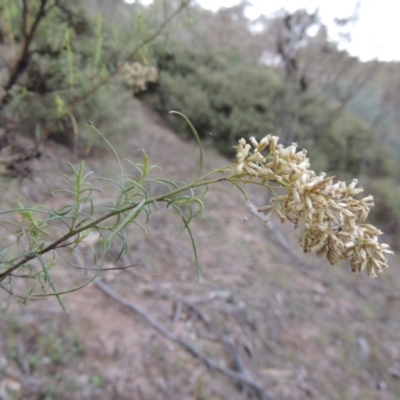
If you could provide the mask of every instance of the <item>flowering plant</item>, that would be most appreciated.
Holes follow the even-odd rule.
[[[388,245],[377,241],[382,232],[374,226],[365,222],[371,208],[374,204],[372,195],[359,200],[352,197],[364,191],[362,187],[357,187],[357,178],[348,185],[342,181],[334,182],[334,177],[326,177],[325,172],[318,175],[310,168],[310,163],[305,150],[297,151],[297,144],[286,147],[278,143],[279,137],[268,135],[258,143],[254,137],[250,138],[251,145],[241,138],[237,147],[237,160],[236,169],[242,180],[244,176],[253,181],[257,181],[262,184],[273,183],[287,192],[283,195],[277,195],[273,187],[269,186],[273,194],[270,204],[260,207],[258,211],[269,212],[263,222],[267,223],[276,214],[282,222],[291,221],[296,228],[302,226],[299,242],[305,253],[315,252],[320,256],[325,255],[332,265],[338,265],[344,260],[349,260],[353,272],[367,272],[372,278],[389,266],[385,254],[393,254]],[[262,151],[269,147],[269,156],[263,156]]]
[[[270,204],[259,207],[259,212],[268,212],[263,222],[267,223],[276,214],[282,222],[289,221],[302,229],[299,241],[305,252],[315,252],[320,256],[325,255],[331,264],[336,265],[347,259],[350,263],[354,273],[366,271],[372,278],[389,266],[385,255],[393,253],[387,244],[379,243],[378,237],[382,232],[372,225],[364,223],[374,202],[371,195],[358,200],[354,196],[363,191],[354,179],[348,186],[343,182],[334,182],[334,177],[326,177],[324,173],[317,175],[311,168],[305,150],[298,151],[295,144],[285,147],[278,143],[278,137],[269,135],[258,142],[252,137],[249,144],[243,138],[239,142],[235,162],[202,175],[203,153],[199,136],[190,121],[182,114],[174,112],[184,118],[190,127],[199,145],[200,155],[198,175],[192,182],[185,184],[159,178],[151,178],[149,174],[152,169],[146,153],[142,164],[128,162],[135,172],[126,172],[115,150],[103,135],[97,131],[110,147],[118,162],[121,174],[116,180],[99,178],[113,184],[118,192],[113,202],[96,207],[92,196],[101,191],[89,181],[90,173],[85,173],[83,162],[79,168],[71,166],[73,173],[67,180],[71,187],[59,190],[71,198],[71,203],[50,211],[39,207],[26,208],[20,203],[18,208],[0,213],[0,224],[8,233],[3,240],[7,241],[0,251],[0,288],[18,300],[25,301],[32,297],[56,296],[62,306],[61,295],[80,289],[95,279],[102,270],[111,249],[118,259],[128,250],[125,227],[133,223],[144,229],[138,217],[144,214],[147,221],[151,216],[153,207],[162,203],[178,212],[182,221],[183,230],[187,230],[191,238],[198,277],[200,270],[196,246],[190,227],[191,220],[203,212],[204,206],[202,199],[206,194],[209,186],[223,181],[231,183],[240,189],[248,200],[243,184],[254,184],[263,186],[273,194]],[[86,268],[86,281],[77,287],[58,291],[56,280],[52,273],[54,267],[64,256],[63,251],[65,247],[82,261],[80,242],[92,248],[98,269]],[[148,188],[149,183],[163,186],[164,193],[151,198]],[[17,294],[14,288],[17,280],[23,280],[28,288],[26,295]],[[102,244],[101,249],[90,243],[91,233],[96,233],[96,244]],[[198,194],[196,188],[205,188]],[[123,244],[118,250],[116,243]],[[262,153],[268,149],[268,156]]]
[[[132,89],[135,94],[147,89],[147,83],[154,83],[158,81],[158,72],[156,67],[149,65],[144,65],[136,60],[135,62],[131,63],[124,63],[121,69],[122,78],[125,84]]]

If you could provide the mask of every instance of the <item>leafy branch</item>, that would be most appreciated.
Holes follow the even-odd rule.
[[[127,160],[132,171],[126,172],[117,152],[103,135],[93,127],[104,139],[117,159],[120,170],[120,176],[114,180],[104,177],[95,178],[112,184],[118,191],[114,202],[97,215],[93,202],[93,194],[101,192],[90,183],[91,172],[85,172],[83,161],[76,169],[71,163],[72,176],[65,177],[70,187],[54,191],[53,196],[61,193],[73,198],[73,203],[56,209],[52,211],[48,211],[39,206],[31,208],[26,207],[20,202],[20,207],[0,213],[5,219],[0,223],[14,238],[14,242],[0,250],[0,283],[13,293],[13,279],[31,279],[35,283],[38,279],[42,284],[40,293],[34,291],[34,283],[25,300],[32,297],[56,296],[61,303],[60,295],[80,289],[93,280],[101,270],[100,266],[95,275],[88,278],[84,284],[72,289],[64,290],[57,290],[50,272],[61,249],[66,248],[77,251],[80,243],[85,243],[91,232],[96,231],[102,239],[101,265],[105,259],[116,239],[122,239],[122,245],[117,257],[118,260],[125,252],[127,248],[125,228],[132,223],[140,225],[139,216],[145,214],[147,221],[151,214],[153,205],[158,206],[162,203],[178,212],[182,222],[182,230],[188,230],[193,246],[197,276],[200,277],[200,270],[196,247],[190,226],[192,219],[201,214],[204,208],[202,200],[207,191],[208,186],[223,181],[230,181],[234,183],[237,178],[232,164],[198,177],[191,183],[183,184],[160,178],[150,178],[149,174],[155,168],[149,164],[148,155],[143,151],[144,161],[138,165]],[[147,188],[148,184],[157,184],[167,189],[165,193],[150,198]],[[199,144],[200,154],[199,172],[202,172],[203,154],[200,141],[194,126],[193,131]],[[195,188],[207,188],[198,194],[195,193]],[[58,238],[50,241],[56,234]],[[39,265],[35,266],[35,260]]]
[[[190,0],[181,0],[179,7],[168,16],[165,19],[161,25],[157,29],[144,39],[126,56],[119,62],[116,65],[106,76],[101,79],[85,92],[69,104],[58,117],[59,120],[67,116],[72,115],[74,111],[92,95],[105,85],[117,74],[118,74],[126,63],[132,61],[137,54],[150,43],[154,41],[158,37],[159,37],[164,30],[179,13],[189,4]],[[56,127],[57,123],[52,124],[42,135],[38,144],[48,138],[54,128]]]
[[[10,90],[17,82],[19,78],[25,71],[29,64],[29,60],[32,53],[31,48],[35,35],[40,24],[52,8],[57,5],[58,1],[49,4],[49,0],[41,0],[38,9],[33,17],[33,21],[29,28],[28,26],[29,18],[32,12],[32,6],[28,4],[28,0],[22,0],[22,24],[21,28],[22,38],[20,48],[18,52],[18,55],[12,67],[7,82],[3,85],[4,93],[0,99],[0,111],[11,99],[11,94]]]
[[[239,142],[235,162],[201,175],[203,167],[203,150],[197,131],[185,116],[177,112],[172,112],[184,118],[189,125],[199,145],[200,158],[197,178],[186,184],[151,176],[155,167],[150,165],[147,154],[143,151],[143,163],[134,163],[128,160],[129,171],[125,171],[124,166],[112,145],[96,128],[91,125],[111,149],[119,165],[120,175],[115,179],[103,177],[93,178],[112,184],[117,190],[114,202],[107,204],[99,213],[94,204],[94,195],[102,192],[90,182],[91,172],[85,172],[83,161],[77,169],[71,163],[72,176],[66,176],[69,187],[54,191],[53,195],[61,193],[73,199],[71,203],[49,212],[39,206],[29,208],[20,203],[18,208],[2,212],[0,216],[7,217],[0,224],[8,233],[5,239],[7,243],[0,251],[0,287],[9,294],[24,301],[37,297],[55,296],[64,308],[60,295],[78,290],[94,280],[102,270],[102,265],[111,251],[116,252],[116,261],[127,252],[127,227],[134,224],[145,230],[143,223],[148,222],[154,207],[159,207],[161,203],[177,211],[182,223],[181,231],[187,230],[192,244],[197,275],[200,279],[200,268],[196,244],[190,226],[192,220],[204,212],[203,199],[210,186],[222,182],[228,182],[240,189],[244,196],[248,200],[244,185],[260,185],[272,193],[271,203],[257,209],[261,212],[267,212],[265,224],[276,214],[282,222],[289,221],[297,227],[302,226],[299,242],[306,252],[314,252],[320,256],[325,255],[332,265],[340,264],[344,260],[350,261],[353,272],[366,272],[372,277],[389,266],[384,254],[392,254],[388,245],[379,242],[377,238],[382,232],[365,222],[372,204],[372,195],[357,200],[354,196],[363,191],[354,179],[348,187],[344,182],[333,182],[334,177],[326,177],[311,170],[304,150],[297,152],[294,144],[286,148],[278,143],[278,137],[268,135],[258,142],[252,137],[249,145],[243,138]],[[61,250],[65,248],[78,255],[83,244],[89,246],[95,257],[100,253],[98,270],[92,275],[86,270],[86,280],[77,287],[61,290],[57,288],[52,270],[57,262],[57,256],[63,257]],[[25,297],[14,293],[14,283],[16,279],[32,282]],[[148,190],[149,184],[161,186],[166,190],[163,194],[151,197]],[[94,232],[97,236],[92,247],[90,237]],[[102,244],[102,249],[94,248],[97,244]],[[118,251],[117,241],[122,243]],[[262,154],[268,148],[269,154]]]
[[[113,77],[122,71],[123,66],[140,55],[147,46],[161,35],[165,29],[178,14],[189,4],[190,0],[181,0],[175,9],[160,22],[152,32],[139,31],[132,45],[122,54],[116,51],[107,55],[111,59],[105,63],[100,62],[104,34],[99,17],[96,24],[96,33],[95,54],[81,46],[87,45],[90,35],[86,34],[83,38],[77,38],[81,33],[76,32],[75,19],[87,29],[92,24],[75,9],[73,3],[60,0],[41,0],[35,1],[19,0],[7,3],[12,33],[18,40],[15,59],[11,60],[5,81],[1,88],[0,101],[0,113],[8,106],[15,112],[21,112],[22,100],[27,101],[28,96],[39,94],[42,98],[38,102],[46,100],[51,108],[42,114],[43,125],[34,123],[30,126],[35,126],[36,148],[52,134],[58,131],[65,121],[72,124],[74,134],[78,134],[76,111],[103,87],[110,83]],[[58,40],[50,40],[48,31],[57,23],[54,34]],[[45,58],[47,67],[42,70],[39,63]],[[75,60],[80,59],[79,65]],[[80,43],[74,47],[73,43]],[[68,82],[67,89],[64,82]]]

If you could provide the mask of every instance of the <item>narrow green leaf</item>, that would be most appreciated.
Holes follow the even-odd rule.
[[[88,122],[88,126],[89,125],[94,129],[96,133],[98,133],[105,142],[109,148],[110,148],[114,155],[118,163],[120,170],[121,179],[123,179],[123,177],[124,173],[122,164],[118,155],[115,149],[114,148],[104,135],[90,122]],[[123,183],[122,181],[122,186],[124,186]]]
[[[47,267],[40,253],[35,254],[35,255],[41,265],[46,278],[50,285],[53,291],[53,292],[64,311],[68,314],[68,312],[60,296],[60,294],[57,290],[51,275],[49,272]]]
[[[126,218],[116,227],[108,238],[107,237],[106,245],[108,248],[116,234],[118,234],[126,225],[134,220],[140,212],[145,205],[146,203],[146,199],[143,199],[138,205],[131,210],[130,211]]]
[[[197,284],[199,284],[201,275],[200,265],[198,256],[197,249],[193,234],[192,233],[187,220],[183,214],[179,207],[172,203],[171,205],[176,209],[181,216],[183,224],[187,230],[190,237],[193,250],[194,254],[196,271],[197,280]]]
[[[196,140],[199,147],[200,157],[199,163],[199,167],[197,177],[198,179],[201,175],[201,174],[203,167],[203,150],[200,138],[195,128],[189,119],[183,114],[177,111],[170,111],[169,114],[176,114],[182,117],[186,122],[190,128]]]

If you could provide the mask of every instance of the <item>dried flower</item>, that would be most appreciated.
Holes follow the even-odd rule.
[[[374,277],[389,265],[384,254],[393,254],[388,245],[379,243],[378,236],[383,233],[372,225],[364,223],[373,205],[373,196],[368,196],[359,200],[352,197],[364,191],[361,187],[357,187],[358,182],[355,178],[348,186],[345,182],[334,182],[334,177],[326,177],[325,173],[317,174],[312,170],[305,150],[297,151],[296,143],[286,147],[278,143],[278,137],[269,135],[258,142],[253,136],[248,144],[243,138],[238,142],[236,160],[236,177],[242,181],[274,182],[287,192],[282,197],[275,194],[269,204],[261,207],[259,211],[267,212],[265,224],[276,214],[282,222],[289,221],[297,227],[302,226],[299,243],[306,253],[314,252],[320,256],[326,256],[332,265],[340,265],[343,260],[349,261],[353,272],[361,272],[366,271],[369,276]],[[269,156],[264,156],[260,153],[269,146]]]
[[[144,65],[139,62],[133,62],[132,64],[126,63],[122,66],[121,72],[123,80],[129,87],[133,88],[134,93],[138,93],[147,89],[147,82],[158,82],[158,74],[157,69],[153,66],[148,65]]]

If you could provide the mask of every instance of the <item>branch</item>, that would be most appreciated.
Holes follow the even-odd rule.
[[[3,95],[0,99],[0,110],[10,101],[11,97],[10,90],[17,81],[20,75],[25,71],[28,66],[28,62],[30,55],[29,49],[39,24],[46,14],[47,13],[46,6],[48,0],[40,0],[40,4],[39,9],[28,33],[27,28],[27,20],[29,12],[26,0],[23,1],[22,32],[23,37],[22,40],[19,55],[11,71],[10,76],[7,82],[4,86],[5,93]]]
[[[21,28],[22,34],[24,38],[28,36],[27,29],[28,11],[27,0],[23,0],[22,3],[22,26]]]
[[[211,324],[211,318],[202,311],[194,304],[195,302],[188,299],[184,297],[179,297],[176,302],[177,304],[177,308],[178,308],[180,304],[185,306],[190,309],[203,321],[206,326],[210,326]]]
[[[310,264],[305,262],[301,260],[297,254],[293,251],[293,247],[274,223],[273,221],[268,221],[268,223],[264,225],[268,229],[272,236],[271,237],[272,241],[278,244],[284,251],[289,257],[296,261],[296,267],[302,268],[302,274],[306,275],[308,278],[320,283],[322,282],[315,275]],[[249,210],[259,218],[259,219],[264,220],[265,218],[265,214],[258,211],[257,207],[252,202],[248,202],[247,205]]]
[[[24,256],[15,264],[0,274],[0,282],[4,281],[3,280],[17,269],[36,257],[52,251],[60,247],[64,247],[69,245],[67,241],[80,233],[96,227],[102,222],[108,219],[132,210],[139,205],[137,203],[133,203],[123,208],[111,211],[104,215],[84,225],[80,225],[66,233],[58,239],[52,242],[45,247],[40,247],[36,249],[32,249],[28,254]],[[198,181],[177,188],[169,192],[147,200],[144,205],[147,205],[163,201],[170,203],[170,199],[177,194],[184,192],[184,191],[212,184],[229,180],[228,176],[211,179],[210,180]],[[18,209],[0,213],[0,214],[13,213],[21,211]],[[39,210],[31,210],[35,212]],[[19,258],[18,256],[15,260]]]
[[[164,20],[160,27],[146,38],[138,45],[121,61],[115,66],[113,70],[108,73],[108,75],[95,84],[85,93],[73,101],[67,109],[60,115],[58,119],[61,119],[70,114],[88,98],[103,86],[110,81],[112,77],[116,75],[122,68],[125,63],[130,61],[142,48],[157,38],[171,21],[189,4],[189,0],[182,0],[180,6]],[[53,123],[43,134],[37,145],[38,145],[50,135],[52,130],[58,123]]]
[[[162,324],[148,314],[150,313],[145,310],[131,301],[123,297],[116,292],[107,284],[99,280],[95,280],[94,283],[97,287],[99,289],[108,296],[122,305],[128,308],[135,313],[140,315],[144,320],[148,324],[166,338],[178,344],[195,357],[205,363],[208,367],[217,371],[225,375],[235,381],[245,385],[253,390],[261,400],[273,400],[258,383],[253,380],[251,376],[246,372],[244,373],[241,371],[238,372],[222,365],[218,362],[204,353],[199,349],[190,341],[175,334]]]

